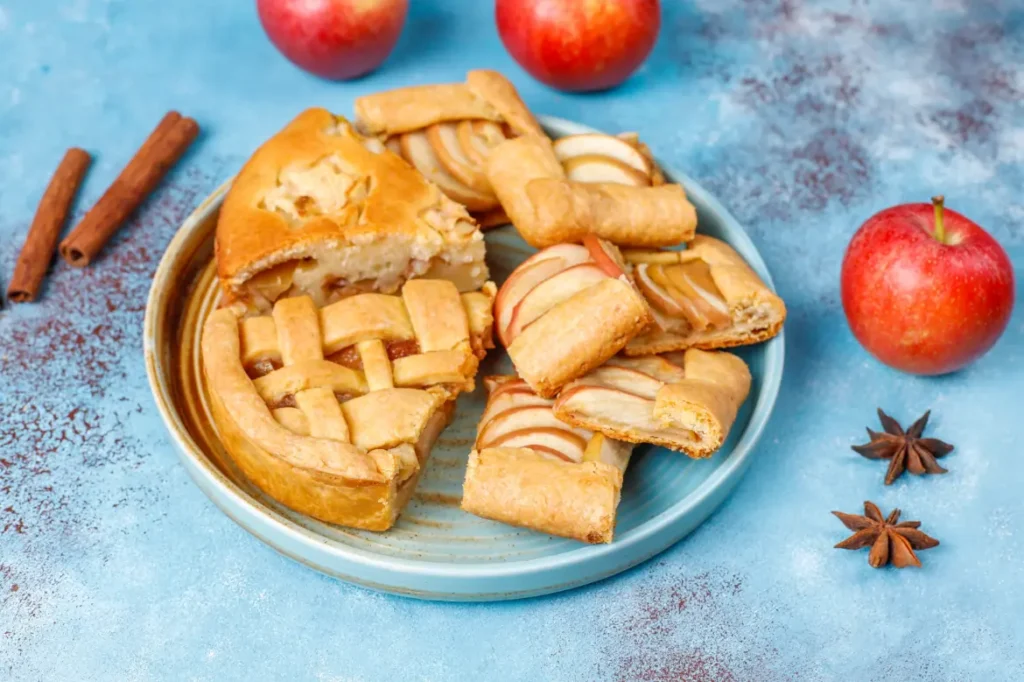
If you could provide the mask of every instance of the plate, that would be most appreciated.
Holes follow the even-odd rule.
[[[783,334],[759,346],[737,349],[753,373],[752,389],[723,448],[713,458],[697,461],[655,446],[639,446],[626,473],[614,542],[592,546],[474,517],[458,508],[466,460],[486,398],[483,387],[458,399],[455,419],[438,440],[414,497],[393,529],[383,534],[354,530],[318,522],[275,503],[244,478],[218,443],[203,394],[198,348],[202,322],[213,308],[217,292],[212,259],[215,220],[229,184],[225,183],[200,205],[184,223],[168,247],[155,274],[146,310],[144,340],[148,377],[159,410],[188,473],[209,498],[234,521],[280,553],[314,569],[366,587],[424,599],[466,601],[514,599],[556,592],[594,582],[639,564],[684,538],[717,508],[741,478],[773,408],[781,383],[784,354]],[[699,231],[729,242],[771,287],[771,280],[761,257],[741,227],[716,199],[683,173],[663,167],[668,180],[683,184],[699,215]],[[534,251],[508,226],[486,232],[488,260],[494,281],[501,282],[514,267]],[[585,126],[546,117],[541,121],[552,137],[593,131]],[[495,349],[482,364],[481,375],[507,372],[512,368],[505,354]]]

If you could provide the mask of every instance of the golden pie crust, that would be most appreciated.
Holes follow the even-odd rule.
[[[682,452],[694,458],[709,457],[723,444],[751,385],[750,371],[740,357],[724,352],[711,352],[691,349],[681,353],[669,353],[658,356],[633,357],[617,356],[601,367],[566,386],[554,403],[554,415],[565,423],[603,433],[611,438],[636,443],[651,443]]]
[[[552,402],[535,395],[525,382],[512,375],[485,378],[490,398],[478,430],[477,442],[469,458],[463,489],[462,508],[469,513],[510,524],[591,543],[607,543],[612,541],[623,476],[633,446],[559,422],[551,412]]]
[[[236,177],[221,209],[216,232],[217,273],[228,300],[239,300],[267,312],[278,297],[308,295],[320,306],[352,294],[367,291],[394,293],[409,278],[437,276],[455,280],[462,291],[478,290],[488,278],[481,232],[463,207],[447,198],[440,190],[374,138],[361,137],[345,119],[318,108],[306,110],[257,150]]]
[[[400,296],[372,293],[356,295],[319,309],[308,296],[279,299],[268,316],[245,317],[243,306],[223,307],[213,312],[204,325],[201,348],[206,389],[221,442],[246,476],[265,493],[288,508],[330,523],[376,531],[389,529],[412,493],[435,439],[451,417],[455,398],[464,390],[472,390],[478,363],[491,344],[493,284],[480,291],[460,294],[450,281],[413,279],[405,284]]]
[[[731,322],[723,327],[697,330],[682,319],[672,318],[660,313],[655,305],[651,305],[655,322],[644,332],[631,339],[624,351],[625,355],[640,356],[694,348],[713,349],[750,345],[770,339],[778,334],[787,316],[784,301],[770,289],[731,246],[715,238],[698,234],[684,251],[659,253],[673,256],[678,253],[683,262],[698,260],[705,262],[717,292],[727,307]],[[638,261],[659,257],[658,252],[628,251],[624,252],[625,259],[633,264],[633,277],[637,277]]]

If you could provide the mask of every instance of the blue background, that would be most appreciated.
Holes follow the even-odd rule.
[[[96,156],[77,205],[79,215],[96,200],[163,114],[172,107],[199,120],[204,133],[187,156],[93,266],[81,272],[59,262],[38,303],[0,311],[0,680],[311,680],[335,682],[477,680],[1018,680],[1024,678],[1024,513],[1021,410],[1024,316],[1019,304],[1005,336],[989,355],[966,371],[936,380],[905,376],[877,364],[851,339],[838,300],[838,271],[845,245],[859,223],[881,208],[945,193],[948,205],[982,224],[1007,248],[1016,267],[1019,300],[1024,279],[1024,73],[1024,16],[1011,3],[980,0],[809,2],[798,0],[666,0],[661,37],[647,65],[619,90],[585,97],[556,93],[534,82],[510,60],[496,35],[490,1],[415,0],[398,48],[380,71],[356,83],[334,84],[302,74],[277,54],[262,34],[252,2],[105,0],[0,1],[0,279],[5,285],[40,195],[66,147],[83,145]],[[304,107],[319,104],[345,114],[360,93],[416,83],[459,80],[472,67],[499,68],[511,77],[532,109],[612,131],[636,130],[666,162],[687,171],[720,197],[749,230],[789,307],[787,369],[778,406],[746,478],[719,512],[677,547],[626,574],[571,593],[513,603],[470,605],[422,603],[368,592],[316,574],[273,553],[228,520],[186,479],[151,402],[142,360],[141,326],[148,281],[164,247],[184,217],[258,145]],[[882,485],[884,466],[851,453],[879,405],[906,423],[932,407],[931,433],[958,446],[944,461],[951,473]],[[862,553],[832,550],[847,533],[829,511],[857,512],[864,498],[901,509],[943,544],[922,554],[923,570],[871,570]]]

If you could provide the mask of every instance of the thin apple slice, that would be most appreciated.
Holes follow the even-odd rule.
[[[467,120],[456,124],[456,133],[461,147],[468,159],[481,168],[485,167],[491,150],[506,139],[505,133],[500,125],[491,121],[477,120]]]
[[[549,409],[552,402],[534,394],[529,388],[510,389],[498,394],[497,397],[492,396],[478,422],[481,428],[486,427],[490,420],[508,410],[526,407],[534,407],[541,406]]]
[[[554,427],[541,427],[525,429],[508,433],[491,442],[487,447],[528,448],[541,451],[571,462],[581,462],[586,446],[586,439],[564,428]]]
[[[446,122],[436,124],[426,128],[426,136],[443,167],[456,179],[477,192],[493,197],[494,194],[484,172],[484,165],[475,162],[468,158],[464,151],[457,135],[455,123]]]
[[[384,141],[384,146],[389,150],[394,153],[405,158],[402,151],[400,137],[391,137]]]
[[[706,321],[706,327],[718,329],[729,326],[732,322],[727,305],[721,297],[711,277],[707,264],[702,261],[692,261],[685,264],[669,266],[664,269],[665,275],[672,287],[678,290],[692,302],[694,307]]]
[[[625,274],[624,267],[617,249],[611,244],[591,234],[586,234],[582,240],[590,255],[595,262],[605,273],[614,278],[619,278]]]
[[[488,210],[496,205],[496,200],[469,187],[455,178],[444,169],[437,157],[426,135],[422,130],[403,134],[400,141],[403,156],[426,177],[437,185],[448,197],[465,205],[467,209],[474,211]]]
[[[609,276],[594,263],[583,263],[564,270],[537,285],[524,295],[514,310],[504,337],[510,345],[521,331],[528,325],[549,310],[577,293],[597,284]]]
[[[509,433],[530,429],[547,428],[557,428],[569,430],[569,427],[555,418],[549,405],[536,405],[532,406],[515,407],[496,414],[481,428],[477,441],[477,448],[491,447],[494,442]]]
[[[562,163],[568,179],[576,182],[593,183],[611,183],[639,187],[650,186],[650,179],[647,175],[612,157],[591,154],[570,158]]]
[[[634,428],[658,430],[658,425],[653,418],[654,401],[612,387],[578,384],[562,391],[555,403],[555,413],[565,412],[588,416],[596,422],[607,421],[618,424],[628,424]]]
[[[616,356],[607,361],[605,367],[622,367],[646,374],[662,383],[677,383],[687,378],[681,364],[675,364],[659,355],[634,357]]]
[[[683,317],[683,311],[666,289],[652,279],[649,271],[652,265],[643,263],[636,267],[634,273],[637,286],[656,312],[673,317]]]
[[[625,392],[648,399],[653,400],[663,385],[663,382],[641,371],[628,367],[607,365],[598,368],[589,373],[583,380],[587,384],[591,384],[618,389]]]
[[[682,317],[686,319],[696,331],[703,331],[709,327],[709,321],[700,306],[684,291],[675,286],[675,280],[668,277],[665,266],[657,265],[648,265],[645,270],[650,276],[651,280],[668,293],[681,309]],[[672,268],[676,266],[666,266]]]
[[[642,263],[668,265],[675,264],[681,262],[680,253],[682,252],[667,250],[663,251],[659,250],[641,249],[623,249],[621,252],[625,262],[633,264],[638,264]]]
[[[573,158],[594,155],[607,157],[618,161],[642,174],[649,179],[651,172],[650,164],[641,152],[624,140],[612,136],[599,133],[587,133],[564,137],[555,141],[553,147],[557,158],[564,163]]]

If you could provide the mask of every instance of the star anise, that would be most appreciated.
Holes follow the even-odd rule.
[[[954,447],[938,439],[921,437],[930,415],[929,410],[906,431],[891,417],[886,414],[879,408],[878,413],[884,432],[877,432],[867,429],[871,441],[867,445],[851,446],[854,451],[869,459],[891,459],[884,482],[890,486],[906,469],[915,475],[947,473],[947,470],[939,465],[936,460],[952,451]]]
[[[885,519],[877,506],[869,501],[864,501],[865,516],[847,514],[836,511],[832,512],[846,527],[856,532],[851,536],[834,547],[853,550],[871,546],[867,562],[873,567],[878,568],[890,563],[899,568],[911,566],[921,567],[921,563],[913,551],[932,548],[939,545],[939,541],[918,530],[921,523],[917,521],[909,521],[899,522],[901,511],[895,508]]]

